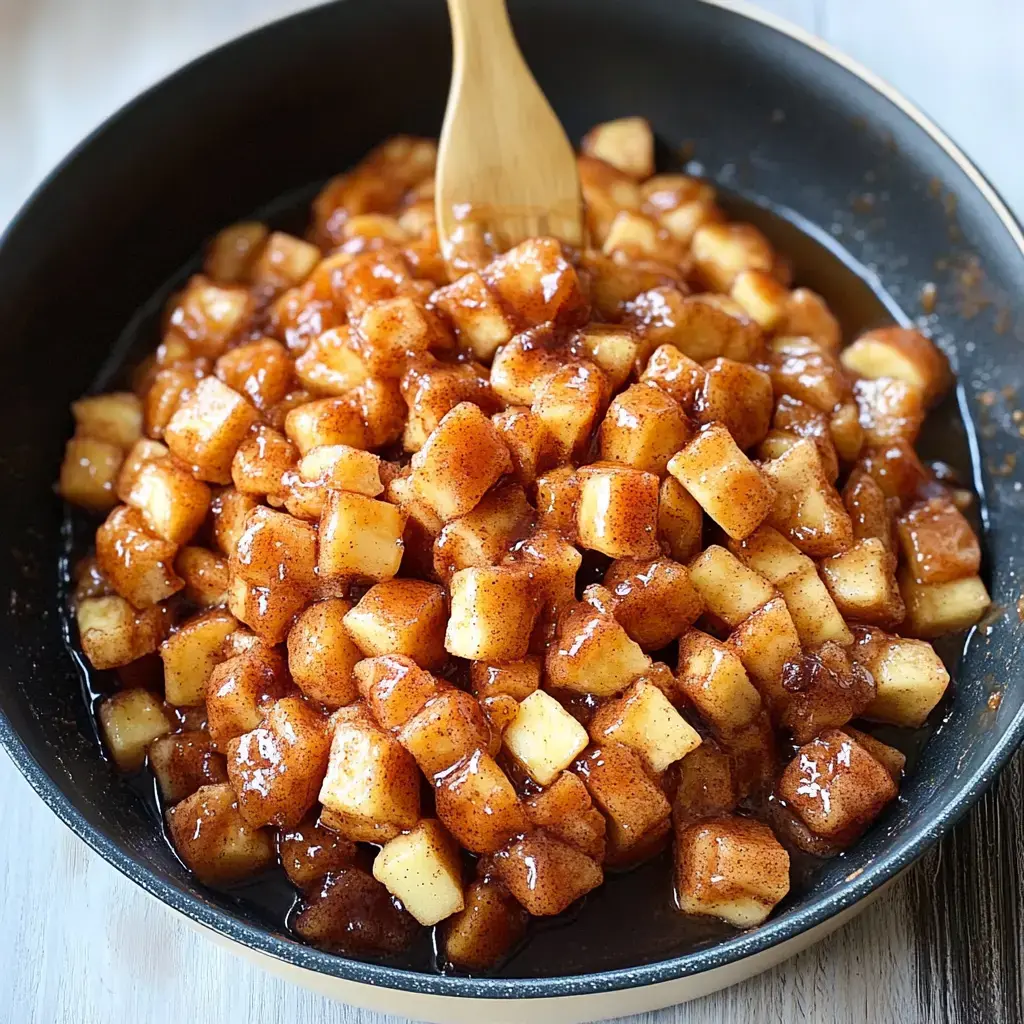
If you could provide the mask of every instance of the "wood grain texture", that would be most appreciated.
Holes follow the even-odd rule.
[[[381,1024],[397,1020],[328,1001],[277,980],[214,946],[120,875],[71,835],[32,793],[5,756],[0,758],[3,826],[0,832],[0,1021],[85,1023],[233,1020],[264,1024],[316,1021],[325,1024]],[[1024,756],[1020,756],[963,824],[865,913],[831,939],[762,976],[694,1003],[633,1019],[646,1024],[723,1024],[736,1021],[899,1024],[1018,1024],[1024,1017],[1021,965],[1024,959]],[[190,57],[263,21],[306,5],[296,0],[115,0],[0,0],[0,223],[4,222],[41,176],[108,112]],[[761,0],[764,6],[830,39],[918,101],[967,148],[1019,212],[1024,213],[1023,143],[1024,71],[1016,52],[1024,35],[1024,4],[1015,0]]]

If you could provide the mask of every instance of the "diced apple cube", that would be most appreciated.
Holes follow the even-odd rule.
[[[155,739],[170,732],[171,724],[159,700],[146,689],[131,689],[121,691],[103,701],[99,710],[100,725],[107,745],[118,767],[123,771],[133,771],[143,767],[149,745]]]
[[[899,574],[899,586],[906,608],[905,628],[907,633],[923,639],[928,639],[965,629],[977,623],[991,604],[991,599],[981,578],[976,575],[943,583],[918,583],[906,566]]]
[[[646,650],[659,650],[681,635],[704,611],[704,600],[693,584],[685,567],[667,558],[659,558],[650,561],[625,559],[614,561],[605,574],[604,583],[614,597],[614,615],[633,640]]]
[[[851,517],[855,541],[872,537],[879,539],[890,552],[894,548],[893,527],[891,518],[892,506],[898,502],[887,497],[879,485],[871,475],[858,468],[851,473],[842,493],[844,504]]]
[[[859,641],[851,650],[853,658],[867,669],[874,679],[876,688],[875,697],[865,711],[865,717],[880,721],[913,728],[920,728],[945,694],[950,682],[950,676],[939,656],[928,642],[889,635],[876,630],[860,632]]]
[[[631,863],[655,851],[658,843],[669,830],[671,808],[662,790],[649,776],[640,756],[624,744],[610,742],[593,748],[577,763],[576,770],[583,779],[592,798],[608,820],[606,863],[619,864]]]
[[[149,747],[149,763],[157,780],[164,805],[170,807],[190,796],[203,786],[227,781],[226,761],[223,755],[215,750],[213,743],[205,732],[187,731],[178,734],[162,736],[152,741]]]
[[[288,393],[293,378],[293,363],[285,346],[271,338],[262,338],[227,351],[216,361],[215,374],[234,390],[246,396],[256,408],[265,411],[282,401]]]
[[[384,581],[398,573],[404,550],[405,515],[397,506],[359,494],[332,491],[327,494],[320,522],[318,567],[321,580],[336,577],[352,577]]]
[[[285,513],[259,506],[251,511],[246,518],[243,531],[237,542],[232,567],[236,574],[253,586],[275,589],[289,587],[312,592],[317,585],[317,533],[311,525]]]
[[[540,785],[548,785],[565,769],[589,743],[587,732],[562,706],[554,697],[539,689],[520,702],[518,715],[502,736],[505,747]]]
[[[749,928],[761,924],[775,906],[789,892],[789,856],[767,825],[752,819],[728,816],[695,823],[680,829],[676,842],[676,886],[679,908],[685,913],[718,917],[737,928]]]
[[[363,704],[359,703],[337,710],[328,722],[332,737],[327,772],[318,797],[324,808],[323,823],[352,841],[386,842],[405,830],[413,828],[419,818],[420,776],[414,760],[395,738],[378,727]]]
[[[559,367],[539,384],[531,409],[542,422],[554,440],[561,458],[566,459],[581,452],[589,440],[592,431],[606,404],[608,395],[608,382],[602,371],[590,363],[569,364]]]
[[[895,748],[862,731],[846,726],[843,731],[885,768],[898,786],[908,759],[902,752]]]
[[[260,504],[250,495],[245,495],[232,488],[227,488],[214,497],[210,509],[213,528],[213,539],[222,553],[230,557],[236,553],[237,543],[244,530],[249,513]]]
[[[651,177],[654,170],[654,140],[650,125],[645,118],[638,117],[626,117],[599,124],[589,131],[581,142],[581,152],[602,160],[638,181]]]
[[[450,686],[430,698],[422,708],[406,721],[397,734],[399,741],[413,755],[420,769],[429,780],[434,778],[477,750],[487,750],[490,742],[490,731],[487,720],[477,700],[470,694]]]
[[[751,724],[760,713],[762,705],[759,693],[751,683],[737,653],[729,647],[699,630],[691,629],[680,641],[677,679],[680,689],[706,720],[723,733],[735,732]]]
[[[537,478],[554,460],[557,454],[557,446],[547,427],[538,415],[527,407],[513,407],[492,416],[492,422],[510,452],[512,471],[524,487],[534,484]]]
[[[185,582],[184,595],[192,604],[205,608],[214,607],[226,603],[229,583],[229,568],[227,560],[202,547],[188,546],[179,551],[174,564],[175,571]]]
[[[577,529],[581,546],[613,557],[654,558],[660,551],[657,538],[658,497],[658,479],[653,474],[612,463],[598,463],[579,468],[580,493],[577,511]]]
[[[770,377],[755,366],[718,357],[707,366],[701,388],[695,399],[695,413],[697,421],[704,424],[721,423],[729,430],[739,448],[748,449],[760,443],[768,432],[772,417],[773,403],[773,391]]]
[[[490,263],[483,273],[486,282],[504,304],[512,310],[525,325],[530,326],[551,322],[572,324],[586,319],[588,309],[575,268],[564,256],[561,243],[554,238],[529,238]]]
[[[520,660],[501,663],[474,661],[470,666],[470,679],[473,692],[481,700],[491,696],[504,695],[511,696],[519,703],[539,688],[542,668],[542,663],[540,657],[532,656]]]
[[[687,443],[694,433],[694,429],[676,401],[654,384],[640,383],[633,385],[613,400],[602,422],[599,434],[600,458],[605,461],[624,463],[634,468],[661,476],[665,474],[669,459]]]
[[[689,414],[695,412],[697,396],[700,392],[707,372],[700,364],[683,353],[674,345],[666,344],[658,347],[650,356],[640,378],[641,382],[653,383],[671,397]]]
[[[776,596],[752,613],[735,628],[728,638],[728,644],[739,656],[751,680],[769,705],[782,701],[785,695],[782,685],[783,670],[786,663],[799,658],[801,653],[800,636],[782,596]]]
[[[528,919],[527,913],[511,896],[505,886],[497,879],[483,879],[472,882],[465,892],[465,908],[447,920],[444,937],[445,959],[452,965],[465,970],[483,970],[497,966],[524,936]]]
[[[807,646],[814,646],[832,640],[846,646],[853,642],[853,637],[822,579],[813,566],[806,571],[787,578],[778,584],[778,588],[784,599],[802,643]]]
[[[232,481],[238,491],[260,497],[279,498],[286,490],[286,475],[295,469],[298,458],[298,452],[294,445],[276,430],[260,424],[241,444],[235,453],[231,468]]]
[[[891,628],[903,621],[905,608],[895,577],[896,559],[877,538],[868,538],[857,542],[848,551],[823,560],[821,564],[822,577],[839,611],[847,620],[860,622]]]
[[[290,410],[285,417],[284,426],[285,433],[302,455],[319,446],[343,444],[355,448],[368,448],[370,439],[362,414],[352,399],[352,394],[341,397],[320,399],[302,404]]]
[[[294,361],[294,371],[300,382],[313,394],[338,397],[343,396],[368,378],[369,372],[356,348],[351,327],[344,325],[330,328],[311,339],[306,348]]]
[[[532,824],[602,863],[605,855],[607,823],[603,814],[593,806],[591,797],[580,777],[572,772],[564,771],[544,790],[525,801],[526,812]]]
[[[452,835],[469,851],[481,854],[494,853],[504,847],[511,837],[528,831],[528,821],[524,809],[514,788],[503,771],[488,753],[478,750],[435,779],[435,799],[438,816]]]
[[[853,391],[859,414],[858,418],[863,432],[863,443],[872,446],[883,446],[893,440],[901,440],[912,445],[917,439],[925,414],[923,394],[917,386],[896,378],[884,377],[873,380],[863,379],[854,382]]]
[[[713,423],[704,426],[688,444],[669,461],[668,471],[697,501],[708,515],[713,519],[734,539],[744,539],[771,513],[775,500],[775,490],[763,474],[741,451],[724,424]]]
[[[114,509],[96,532],[96,556],[99,567],[115,590],[140,610],[164,600],[184,587],[184,583],[172,569],[177,547],[170,542],[157,537],[150,532],[140,512],[123,504]]]
[[[532,916],[553,916],[561,913],[582,896],[602,884],[604,877],[600,864],[579,850],[541,831],[536,831],[513,843],[495,863],[497,873],[512,894]]]
[[[308,892],[321,884],[327,874],[335,874],[355,865],[359,852],[355,843],[338,835],[318,822],[315,810],[296,826],[278,833],[278,843],[281,865],[290,881],[299,889]]]
[[[944,583],[978,574],[981,560],[980,545],[971,525],[950,499],[934,498],[914,505],[896,520],[896,527],[903,554],[915,581],[921,584]]]
[[[370,588],[355,606],[345,615],[344,622],[349,634],[366,656],[390,654],[408,655],[425,668],[436,668],[446,660],[443,640],[448,619],[443,589],[439,585],[419,580],[396,579],[382,582]]]
[[[76,604],[76,616],[82,650],[94,668],[101,670],[123,666],[157,650],[170,624],[170,618],[161,605],[154,605],[141,612],[136,611],[128,601],[117,595],[80,598]]]
[[[283,232],[277,231],[268,236],[250,270],[253,283],[277,291],[301,284],[309,275],[321,258],[321,252],[316,246]]]
[[[489,361],[499,347],[510,340],[513,330],[510,319],[489,289],[479,273],[471,272],[434,292],[430,300],[452,323],[455,328],[461,347],[472,352],[475,357],[485,362]]]
[[[249,826],[239,812],[234,791],[228,782],[204,786],[169,810],[166,815],[170,836],[177,853],[201,881],[207,884],[229,883],[259,873],[273,864],[276,855],[270,835],[264,830]]]
[[[375,857],[372,873],[421,925],[429,927],[462,910],[465,905],[461,879],[460,851],[453,841],[437,820],[423,819],[409,832],[389,840]]]
[[[346,445],[328,445],[312,449],[304,455],[298,464],[299,475],[303,480],[320,482],[330,489],[351,492],[375,498],[385,490],[380,478],[380,458],[372,453],[359,450]]]
[[[76,427],[76,433],[79,437],[107,443],[126,451],[142,437],[143,412],[140,400],[136,395],[129,392],[117,392],[85,397],[73,402],[71,408]]]
[[[61,495],[65,500],[94,512],[107,512],[117,503],[118,497],[115,489],[124,458],[124,450],[117,445],[89,437],[75,437],[68,440],[60,472],[59,489]]]
[[[886,769],[846,734],[838,730],[828,730],[801,748],[779,778],[778,795],[814,835],[826,839],[839,846],[847,845],[858,837],[897,793],[897,787]]]
[[[420,303],[406,295],[375,302],[366,309],[356,323],[356,339],[358,350],[370,373],[375,376],[400,377],[409,359],[424,353],[431,347],[440,343],[443,337],[442,327]]]
[[[231,463],[237,449],[258,419],[255,409],[239,394],[213,376],[202,378],[191,395],[177,408],[164,433],[164,439],[170,450],[202,480],[223,484],[231,483]]]
[[[622,743],[639,753],[654,773],[661,772],[699,746],[701,739],[699,735],[672,705],[662,691],[650,681],[638,680],[621,696],[599,707],[588,726],[593,741],[599,745],[610,742]]]
[[[580,490],[580,482],[575,469],[571,466],[564,466],[553,470],[538,478],[536,482],[536,505],[539,516],[538,524],[541,528],[554,531],[573,543],[577,538],[577,512]]]
[[[546,652],[545,668],[552,686],[603,697],[614,696],[626,689],[632,681],[650,669],[650,659],[610,614],[602,613],[584,602],[567,608],[559,618],[556,637]]]
[[[730,813],[735,809],[740,800],[733,757],[711,738],[705,738],[701,745],[683,758],[677,766],[677,785],[673,800],[673,821],[677,830],[687,822]]]
[[[226,749],[228,775],[237,795],[240,812],[247,823],[255,827],[271,824],[286,828],[295,827],[314,803],[327,769],[328,753],[331,741],[325,717],[299,697],[285,697],[273,703],[259,727],[229,741]]]
[[[887,377],[900,379],[919,388],[929,404],[937,400],[948,387],[951,377],[947,360],[931,341],[917,330],[895,327],[875,329],[864,334],[844,350],[841,356],[842,364],[848,371],[868,379]]]
[[[675,560],[685,563],[701,549],[703,526],[703,512],[701,506],[674,477],[668,476],[662,481],[659,493],[658,526],[659,539],[668,547],[668,551]]]
[[[289,631],[287,639],[288,668],[293,681],[304,694],[330,708],[342,707],[355,700],[358,692],[353,673],[355,666],[363,657],[363,653],[350,636],[344,622],[345,616],[353,608],[349,601],[339,598],[333,598],[313,603],[299,615]]]
[[[690,581],[701,596],[706,609],[733,628],[776,595],[776,591],[765,578],[741,562],[728,550],[718,545],[711,545],[692,560],[689,566]]]
[[[460,570],[452,576],[450,585],[451,611],[445,636],[445,649],[454,656],[476,660],[512,661],[523,658],[527,654],[530,636],[539,611],[538,597],[526,574],[513,564],[491,567],[473,567]]]
[[[413,457],[411,483],[413,490],[444,522],[471,511],[491,485],[512,468],[508,450],[497,431],[478,407],[470,403],[461,403],[446,415],[421,449]]]
[[[181,625],[163,644],[160,651],[164,666],[165,693],[167,702],[176,706],[195,706],[205,702],[209,678],[217,664],[223,659],[222,652],[226,638],[239,627],[237,620],[225,610],[213,610],[194,617]]]
[[[642,348],[640,341],[635,332],[622,325],[591,323],[573,335],[570,347],[602,370],[610,387],[614,391],[622,387],[632,374]]]
[[[250,584],[240,576],[232,575],[228,593],[228,611],[252,630],[267,645],[274,646],[284,641],[296,616],[309,601],[308,591],[293,585],[281,585],[269,587]]]
[[[754,226],[746,223],[720,223],[705,224],[694,233],[692,241],[692,253],[698,273],[711,289],[721,292],[729,292],[737,276],[745,270],[759,270],[771,273],[775,263],[775,255],[770,243]]]

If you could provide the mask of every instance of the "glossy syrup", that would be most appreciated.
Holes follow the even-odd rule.
[[[637,966],[706,948],[736,933],[730,926],[709,918],[689,917],[677,912],[673,899],[671,854],[668,850],[631,871],[607,874],[605,884],[555,919],[534,919],[523,943],[495,973],[507,977],[537,977],[584,973]],[[821,293],[839,320],[846,340],[871,327],[910,320],[874,277],[838,246],[832,237],[788,211],[721,190],[720,199],[730,216],[755,223],[792,262],[794,282]],[[118,687],[117,673],[91,670],[78,647],[70,605],[71,575],[75,561],[90,550],[95,521],[69,510],[65,519],[59,573],[67,647],[79,670],[84,699],[95,714],[101,700]],[[156,346],[161,312],[169,296],[199,267],[195,262],[177,272],[129,321],[97,378],[96,390],[127,385],[131,368]],[[218,891],[223,901],[235,907],[240,917],[286,935],[300,906],[298,893],[280,869]],[[917,447],[925,460],[941,458],[961,487],[976,481],[971,428],[962,415],[965,406],[950,395],[930,416]],[[315,188],[309,187],[283,197],[253,215],[278,229],[302,234]],[[949,710],[947,699],[923,729],[910,730],[884,726],[864,727],[907,755],[907,773],[912,774],[920,752]],[[396,956],[374,958],[376,962],[424,972],[446,971],[434,929],[422,929],[412,948]],[[124,778],[154,824],[166,837],[161,800],[149,768]],[[792,888],[781,908],[800,902],[822,862],[798,851],[793,857]],[[964,638],[951,636],[936,645],[954,677]],[[587,582],[599,581],[604,567],[595,563],[587,574]],[[977,503],[975,520],[984,521],[984,505]],[[100,732],[93,714],[95,740],[100,746]]]

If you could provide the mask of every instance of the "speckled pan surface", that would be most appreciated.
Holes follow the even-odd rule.
[[[813,928],[860,900],[905,866],[962,814],[994,776],[1024,734],[1024,678],[1018,568],[1024,532],[1024,495],[1011,464],[1024,453],[1024,440],[1012,417],[1024,373],[1024,254],[1019,233],[982,181],[926,123],[827,54],[741,13],[685,0],[511,0],[512,19],[536,75],[574,138],[597,120],[637,112],[650,118],[669,156],[683,146],[713,179],[746,196],[790,212],[868,268],[894,303],[916,317],[922,285],[934,282],[938,299],[928,325],[948,349],[961,382],[960,404],[977,429],[940,431],[934,458],[971,454],[986,502],[985,570],[999,614],[971,636],[957,674],[954,710],[929,743],[896,804],[849,854],[828,864],[805,894],[760,929],[683,956],[634,963],[624,970],[578,973],[570,952],[581,936],[563,931],[560,977],[469,979],[415,973],[328,956],[296,942],[188,878],[136,797],[101,756],[61,630],[56,581],[62,510],[51,489],[70,422],[67,403],[89,387],[129,324],[163,287],[218,227],[354,162],[379,139],[398,130],[436,135],[444,103],[450,50],[441,0],[346,0],[271,25],[202,59],[145,94],[95,133],[34,196],[0,243],[0,402],[6,427],[0,439],[3,612],[0,627],[0,739],[42,797],[84,840],[151,893],[207,927],[264,954],[323,974],[404,991],[475,997],[546,997],[627,989],[694,975],[758,954]],[[834,300],[823,263],[798,266],[802,281]],[[643,921],[622,928],[623,945]]]

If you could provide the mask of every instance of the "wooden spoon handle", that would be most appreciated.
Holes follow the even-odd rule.
[[[519,65],[528,74],[528,70],[512,29],[505,0],[448,0],[453,40],[453,91],[460,92],[463,79],[467,76],[476,89],[481,83],[508,79],[509,69]],[[491,99],[500,99],[501,90],[489,90]]]

